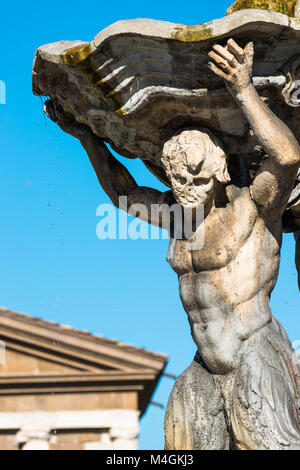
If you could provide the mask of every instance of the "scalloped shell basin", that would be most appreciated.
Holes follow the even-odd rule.
[[[299,56],[300,20],[278,13],[262,10],[241,10],[229,16],[196,26],[190,26],[146,19],[120,21],[104,29],[90,43],[79,41],[63,41],[42,46],[36,52],[33,70],[33,90],[36,95],[49,96],[59,102],[66,112],[70,113],[77,121],[89,125],[93,131],[111,145],[119,154],[132,158],[140,158],[160,179],[165,180],[160,160],[162,146],[178,129],[192,125],[210,128],[220,136],[230,156],[242,152],[251,158],[257,151],[257,145],[250,133],[248,124],[227,90],[223,81],[209,70],[207,54],[215,42],[223,43],[232,36],[242,47],[250,40],[254,40],[255,54],[253,76],[254,83],[260,94],[279,117],[288,124],[300,141],[299,108],[289,106],[284,100],[281,92],[286,82],[286,67],[292,57]]]

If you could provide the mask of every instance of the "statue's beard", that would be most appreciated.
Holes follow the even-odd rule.
[[[205,207],[211,204],[213,197],[213,187],[209,188],[206,190],[198,188],[193,187],[193,191],[187,191],[183,190],[179,192],[173,189],[173,193],[176,201],[179,204],[183,207],[190,208],[195,208],[202,204]]]

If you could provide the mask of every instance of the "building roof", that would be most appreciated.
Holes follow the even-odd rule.
[[[5,344],[6,348],[28,356],[33,356],[67,368],[67,372],[29,374],[17,373],[0,375],[0,394],[61,393],[119,390],[139,391],[139,408],[142,414],[148,405],[150,398],[165,367],[168,359],[166,355],[152,352],[86,332],[31,316],[14,312],[4,308],[0,308],[0,338]]]
[[[104,344],[108,344],[114,346],[138,353],[144,354],[147,356],[152,356],[156,357],[160,359],[167,358],[167,355],[162,353],[155,353],[151,351],[147,350],[143,348],[139,348],[133,345],[129,345],[119,341],[108,339],[101,335],[95,334],[85,330],[80,330],[76,329],[69,325],[65,325],[61,324],[51,321],[47,321],[41,318],[31,316],[27,314],[14,312],[3,307],[0,307],[0,325],[1,323],[1,315],[8,317],[13,318],[19,321],[22,321],[36,325],[46,328],[52,329],[54,331],[63,331],[68,333],[79,337],[83,337],[92,341],[99,342]]]

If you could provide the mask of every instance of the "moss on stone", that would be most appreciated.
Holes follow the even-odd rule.
[[[185,42],[193,42],[205,40],[213,37],[213,34],[211,28],[206,24],[199,24],[201,25],[177,27],[178,31],[177,32],[172,34],[172,39],[174,39]]]
[[[91,48],[89,43],[85,44],[71,48],[64,52],[62,56],[64,63],[64,64],[74,66],[87,59],[91,53]]]
[[[227,14],[230,14],[236,11],[244,9],[258,9],[269,10],[281,13],[291,17],[295,16],[294,15],[294,11],[297,0],[236,0],[236,2],[227,10]]]

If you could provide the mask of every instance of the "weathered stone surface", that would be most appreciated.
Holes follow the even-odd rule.
[[[240,363],[236,369],[225,375],[211,374],[196,358],[177,380],[169,399],[165,419],[166,448],[181,450],[227,450],[231,449],[246,450],[282,450],[299,449],[299,429],[293,417],[297,415],[297,402],[290,399],[295,393],[293,370],[281,365],[285,361],[293,368],[289,355],[291,345],[281,325],[273,318],[270,324],[253,335],[244,344]],[[224,420],[224,407],[227,424]],[[282,406],[286,407],[284,412]]]

